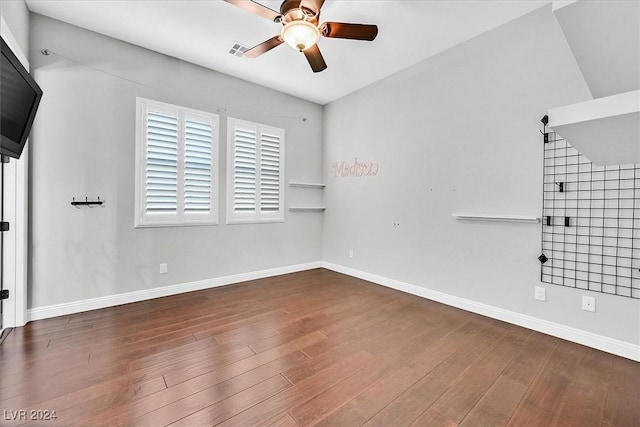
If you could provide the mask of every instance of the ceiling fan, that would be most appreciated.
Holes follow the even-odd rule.
[[[376,25],[333,22],[326,22],[319,25],[320,11],[325,0],[284,0],[279,12],[275,11],[252,0],[224,0],[229,3],[283,25],[280,35],[275,36],[253,47],[245,52],[244,57],[255,58],[284,43],[288,44],[304,54],[314,72],[320,72],[328,67],[316,43],[322,34],[323,37],[373,41],[379,32]]]

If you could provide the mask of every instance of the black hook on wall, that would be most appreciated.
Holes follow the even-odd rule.
[[[91,208],[91,207],[95,205],[98,206],[103,206],[104,201],[99,199],[101,198],[98,195],[97,200],[89,200],[88,197],[85,197],[85,201],[75,201],[75,199],[73,196],[72,200],[71,205],[76,207],[77,209],[81,206],[87,206]]]
[[[548,115],[544,115],[540,120],[543,125],[544,131],[541,131],[544,137],[544,142],[545,144],[549,142],[549,134],[547,131],[548,119],[549,121]]]

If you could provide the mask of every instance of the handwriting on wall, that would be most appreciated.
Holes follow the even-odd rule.
[[[377,162],[369,161],[371,162],[361,162],[356,158],[352,161],[338,161],[332,163],[331,174],[334,177],[339,177],[343,178],[350,177],[363,177],[376,176],[379,170],[379,166]]]

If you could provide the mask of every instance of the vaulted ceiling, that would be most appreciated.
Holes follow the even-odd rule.
[[[303,55],[284,44],[255,59],[239,57],[228,53],[235,42],[251,47],[280,33],[281,25],[252,14],[221,0],[25,0],[31,11],[44,15],[252,82],[321,104],[325,104],[512,20],[544,5],[550,1],[526,0],[327,0],[322,8],[321,22],[330,21],[376,24],[379,28],[379,36],[372,42],[322,38],[318,44],[329,67],[321,73],[313,73]],[[281,1],[261,0],[261,4],[278,11]]]

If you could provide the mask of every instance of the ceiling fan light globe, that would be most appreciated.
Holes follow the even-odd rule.
[[[282,29],[281,34],[282,39],[289,45],[295,49],[301,51],[303,51],[316,44],[320,36],[320,33],[317,27],[308,21],[300,20],[296,20],[286,24]]]

